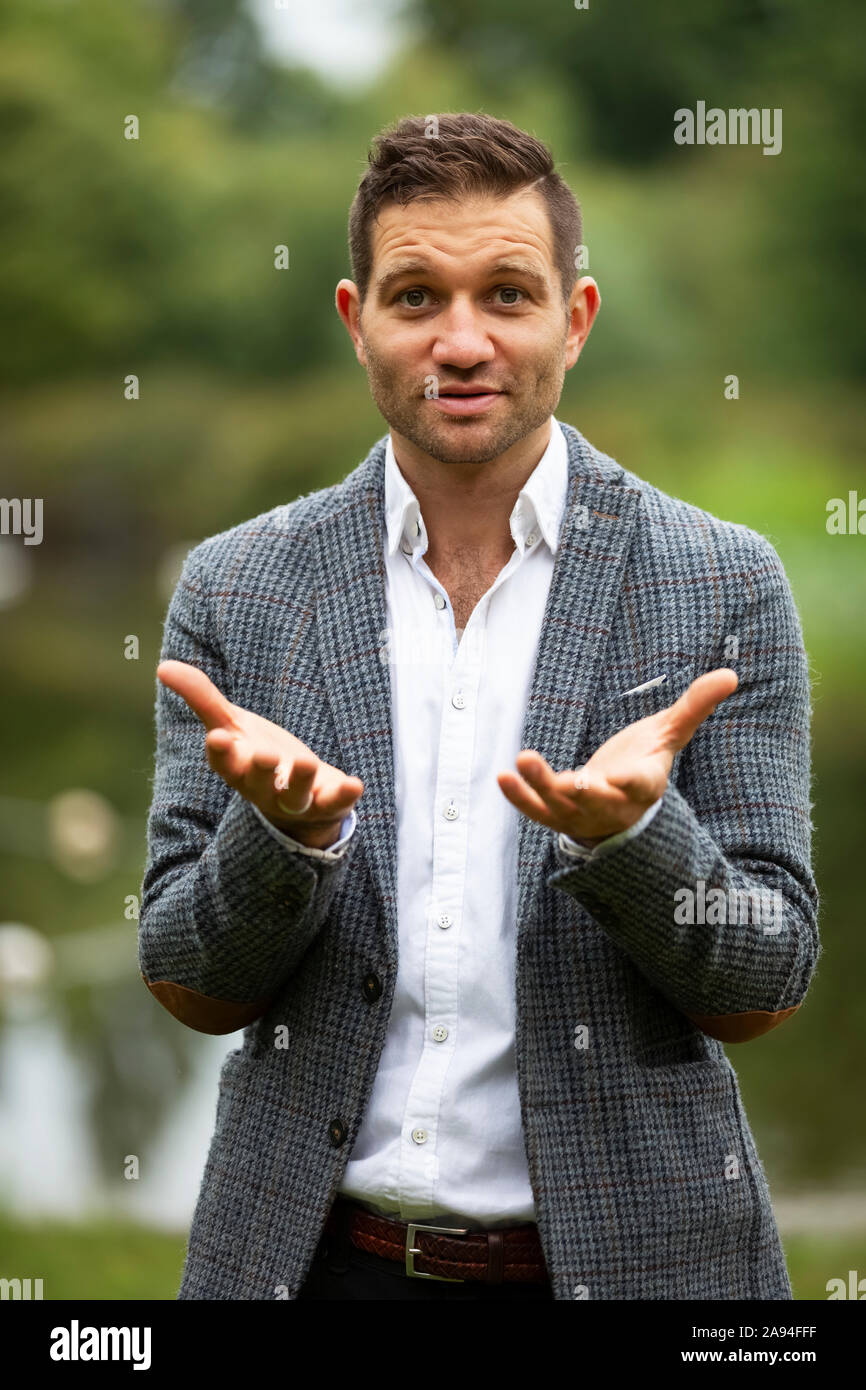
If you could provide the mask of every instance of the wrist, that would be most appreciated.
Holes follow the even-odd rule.
[[[309,826],[281,817],[266,815],[266,819],[278,830],[306,847],[325,850],[329,848],[339,840],[342,820],[323,826]]]
[[[594,851],[599,846],[609,844],[613,848],[641,832],[650,822],[661,807],[664,793],[626,825],[610,831],[603,835],[594,837],[572,835],[568,831],[563,832],[566,838],[590,851]]]

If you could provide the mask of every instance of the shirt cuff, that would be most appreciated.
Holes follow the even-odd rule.
[[[340,830],[340,838],[327,849],[320,849],[300,843],[283,832],[269,820],[255,803],[250,803],[260,819],[274,837],[291,850],[327,862],[338,862],[344,855],[348,844],[356,828],[357,820],[354,809],[343,819]]]
[[[663,798],[660,797],[632,826],[601,841],[594,847],[584,846],[562,833],[558,836],[558,843],[563,852],[582,859],[597,859],[603,857],[639,834],[651,821],[660,808]]]

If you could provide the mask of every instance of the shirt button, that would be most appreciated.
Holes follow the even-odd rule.
[[[443,596],[437,592],[434,597],[434,601],[435,607],[439,610],[446,608],[446,602]]]
[[[338,1118],[331,1120],[329,1127],[329,1138],[332,1146],[337,1147],[341,1146],[345,1140],[346,1136],[346,1125]]]
[[[527,537],[527,545],[533,545],[538,539],[539,533],[535,530],[532,530]]]
[[[448,1028],[442,1025],[436,1025],[432,1031],[432,1036],[435,1041],[441,1042],[448,1038]]]
[[[425,1143],[428,1137],[426,1129],[421,1128],[415,1128],[412,1132],[412,1137],[414,1142],[419,1145]]]
[[[447,820],[452,821],[459,817],[459,811],[452,799],[442,813]]]
[[[446,913],[441,913],[437,919],[437,923],[440,928],[445,929],[449,928],[452,925],[453,921],[452,917]]]
[[[375,1002],[382,995],[382,984],[380,978],[374,973],[370,973],[365,978],[362,986],[364,995],[369,1002]]]
[[[465,697],[462,691],[459,690],[452,695],[451,704],[457,709],[463,709],[465,706]]]

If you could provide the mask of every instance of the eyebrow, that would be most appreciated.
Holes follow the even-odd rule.
[[[396,282],[410,275],[429,275],[435,273],[430,263],[422,258],[403,259],[396,263],[377,277],[375,281],[375,288],[378,296],[383,297]],[[533,284],[542,292],[546,292],[549,286],[547,277],[531,261],[520,258],[499,259],[488,267],[484,275],[510,274],[519,276]]]

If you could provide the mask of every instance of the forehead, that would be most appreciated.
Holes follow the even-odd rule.
[[[388,203],[381,208],[372,232],[374,278],[386,272],[393,263],[411,253],[425,257],[444,271],[457,262],[464,271],[501,254],[521,254],[540,269],[549,271],[555,266],[553,236],[545,202],[538,192],[527,188],[503,197],[476,194],[459,199],[414,199],[404,206]]]

